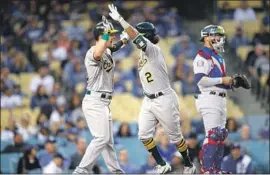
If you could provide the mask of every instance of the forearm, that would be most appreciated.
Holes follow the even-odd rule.
[[[195,81],[196,81],[198,85],[203,86],[212,86],[220,84],[222,84],[222,78],[212,78],[205,76],[202,74],[195,74]]]
[[[116,52],[117,51],[123,46],[124,42],[121,40],[120,40],[114,44],[113,45],[113,46],[109,48],[111,51],[112,52]]]
[[[106,36],[109,34],[104,34],[101,39],[97,42],[94,50],[94,59],[96,60],[100,60],[102,55],[104,52],[106,48],[106,44],[109,37],[110,36]]]
[[[119,22],[124,29],[132,40],[134,40],[139,34],[137,30],[135,29],[127,22],[122,18],[121,17],[121,21],[120,19]]]

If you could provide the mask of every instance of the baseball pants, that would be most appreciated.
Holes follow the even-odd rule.
[[[175,92],[171,89],[168,89],[163,92],[165,94],[155,99],[149,99],[148,97],[144,97],[142,104],[141,111],[140,110],[138,125],[139,123],[139,139],[144,140],[155,137],[154,136],[154,135],[157,123],[160,122],[165,131],[168,135],[170,139],[171,143],[177,143],[181,141],[182,137],[180,126],[180,122],[179,103],[178,98]]]
[[[114,173],[118,172],[119,173],[123,173],[119,165],[114,147],[113,130],[112,123],[112,119],[109,107],[110,101],[109,99],[106,99],[89,95],[86,95],[82,103],[82,108],[89,128],[94,138],[91,142],[87,148],[85,153],[79,165],[76,169],[80,169],[81,168],[90,171],[93,167],[98,157],[101,153],[104,159],[106,165],[110,171],[110,172]]]

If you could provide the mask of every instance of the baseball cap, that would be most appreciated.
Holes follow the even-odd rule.
[[[46,143],[56,143],[56,142],[55,138],[51,137],[49,137],[46,141]]]
[[[54,156],[54,158],[62,158],[60,159],[64,160],[64,158],[60,153],[56,153]]]
[[[241,146],[239,143],[233,143],[231,147],[231,149],[238,148],[239,148],[240,150]]]
[[[191,132],[188,137],[188,138],[193,139],[197,139],[197,134],[193,132]]]
[[[30,145],[26,145],[24,148],[25,153],[26,152],[29,151],[34,148],[37,149],[37,146],[36,145],[28,144]]]
[[[78,134],[78,132],[77,128],[72,128],[68,130],[68,134],[76,134],[74,135]]]

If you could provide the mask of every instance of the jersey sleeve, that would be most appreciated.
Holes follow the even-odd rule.
[[[85,63],[86,65],[95,66],[99,64],[99,61],[94,59],[94,47],[91,47],[87,52],[85,58]]]
[[[202,73],[208,75],[208,74],[210,70],[210,66],[207,60],[208,59],[206,59],[199,55],[197,55],[194,60],[193,63],[193,68],[194,74],[197,74]]]
[[[156,45],[154,44],[146,38],[145,39],[147,43],[145,51],[146,56],[151,59],[152,58],[158,58],[158,53],[160,52],[160,48]]]

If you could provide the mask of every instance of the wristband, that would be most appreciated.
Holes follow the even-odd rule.
[[[103,34],[102,37],[103,40],[108,41],[109,39],[109,34]]]

